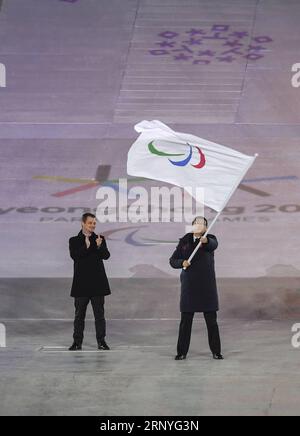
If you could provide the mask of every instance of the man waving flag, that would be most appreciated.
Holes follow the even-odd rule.
[[[258,155],[251,156],[241,153],[233,149],[204,139],[193,135],[174,131],[158,120],[149,121],[145,120],[135,125],[135,130],[141,134],[131,147],[128,153],[127,168],[127,174],[134,176],[140,176],[173,184],[183,188],[193,188],[191,194],[195,197],[196,187],[204,188],[204,196],[203,203],[216,211],[216,215],[203,236],[207,235],[238,186]],[[189,264],[202,244],[201,239],[188,259]]]
[[[176,132],[158,120],[149,121],[145,120],[135,125],[135,130],[141,134],[128,151],[127,173],[132,176],[140,176],[173,184],[183,188],[190,187],[194,193],[196,187],[204,188],[204,204],[218,212],[222,211],[231,196],[258,155],[251,156],[241,153],[233,149],[190,134]]]

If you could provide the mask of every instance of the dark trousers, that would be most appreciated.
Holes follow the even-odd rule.
[[[98,296],[96,297],[76,297],[74,300],[75,309],[74,330],[73,339],[76,344],[82,344],[84,335],[83,335],[85,324],[85,320],[87,307],[90,301],[91,301],[92,306],[95,319],[96,335],[97,340],[98,344],[105,338],[106,332],[106,323],[104,315],[104,296]]]
[[[189,349],[191,336],[192,326],[194,316],[194,312],[181,312],[181,320],[179,330],[179,334],[177,346],[177,353],[181,355],[186,355]],[[217,354],[221,353],[221,345],[218,325],[217,322],[217,312],[205,312],[204,317],[206,322],[208,333],[208,337],[209,345],[210,349],[213,354]]]

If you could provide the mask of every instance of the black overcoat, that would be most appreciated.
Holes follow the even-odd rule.
[[[103,240],[99,248],[98,249],[96,242],[97,236],[94,232],[89,239],[91,245],[87,248],[84,235],[81,230],[78,235],[69,239],[69,249],[71,258],[74,260],[74,272],[71,293],[71,297],[89,297],[110,295],[111,291],[104,267],[103,260],[109,259],[110,255],[104,237],[100,235]]]
[[[211,234],[207,234],[208,243],[201,246],[191,262],[191,265],[185,270],[182,269],[180,277],[181,285],[180,312],[203,312],[218,311],[219,307],[214,262],[214,251],[218,245],[217,238]],[[179,240],[179,243],[170,259],[170,265],[174,268],[182,268],[183,261],[188,259],[190,255],[198,243],[193,241],[193,233],[189,233]]]

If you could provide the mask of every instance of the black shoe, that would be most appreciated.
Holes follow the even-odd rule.
[[[186,355],[181,355],[179,354],[175,356],[175,360],[185,360],[186,359]]]
[[[110,348],[104,340],[102,341],[98,344],[98,349],[101,350],[110,350]]]
[[[213,354],[213,359],[218,360],[224,360],[224,356],[223,358],[222,354],[218,353],[217,354]]]
[[[81,344],[78,344],[74,342],[70,348],[69,347],[69,351],[77,351],[82,350],[82,348]]]

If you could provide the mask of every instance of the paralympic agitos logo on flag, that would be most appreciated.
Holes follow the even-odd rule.
[[[150,152],[155,155],[163,157],[167,157],[170,163],[175,166],[184,167],[189,164],[193,167],[197,169],[201,169],[205,166],[206,162],[205,156],[201,149],[197,146],[193,146],[187,143],[186,145],[188,149],[186,153],[168,153],[158,149],[154,144],[154,140],[148,144],[148,148]],[[193,152],[196,148],[197,156],[199,160],[197,163],[193,164],[190,162],[193,156]],[[184,156],[184,159],[175,160],[169,158],[171,157],[176,157]]]

